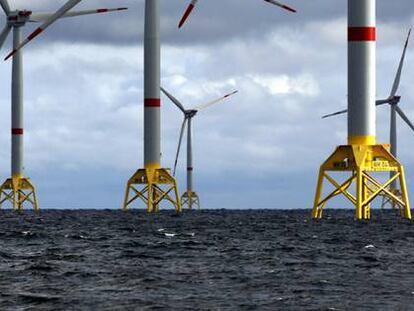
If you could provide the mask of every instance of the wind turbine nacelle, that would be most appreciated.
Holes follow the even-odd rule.
[[[19,11],[18,14],[19,16],[24,17],[29,17],[32,13],[32,11],[25,10],[23,11]]]
[[[189,110],[187,111],[186,112],[186,116],[190,118],[194,117],[198,112],[198,110]]]
[[[396,96],[391,96],[386,100],[386,104],[387,103],[392,106],[394,105],[398,105],[401,99],[401,96],[394,95]]]
[[[9,25],[16,26],[22,26],[27,22],[28,22],[33,12],[32,11],[24,10],[23,11],[19,11],[11,12],[7,18]]]

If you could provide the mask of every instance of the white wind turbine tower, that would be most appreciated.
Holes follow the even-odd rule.
[[[12,125],[11,178],[8,178],[0,187],[0,206],[7,201],[11,203],[14,210],[22,210],[25,202],[31,204],[35,211],[38,211],[38,206],[35,188],[29,179],[24,175],[23,160],[23,136],[24,132],[23,128],[23,54],[21,48],[36,37],[59,18],[123,10],[127,8],[105,9],[77,11],[68,12],[82,0],[70,0],[55,13],[37,13],[27,10],[11,10],[7,0],[0,0],[0,4],[7,17],[6,24],[0,35],[0,49],[10,33],[13,29],[13,51],[7,56],[5,60],[13,57],[12,72],[12,94],[11,98],[12,110]],[[22,42],[22,28],[28,23],[42,22],[44,23]]]
[[[192,0],[188,6],[184,14],[179,23],[179,26],[177,27],[181,28],[185,23],[188,18],[191,14],[195,7],[198,1],[199,0]],[[262,0],[264,1],[284,9],[294,13],[296,13],[296,10],[278,1],[272,0]]]
[[[161,88],[162,92],[179,108],[184,115],[184,119],[181,127],[177,151],[174,166],[173,172],[173,176],[175,176],[176,169],[179,155],[186,126],[187,126],[187,189],[185,193],[181,196],[181,202],[183,206],[187,205],[190,210],[195,206],[200,208],[200,200],[198,195],[193,189],[193,159],[192,136],[192,119],[196,116],[199,111],[209,107],[218,103],[230,97],[239,91],[234,91],[220,98],[198,106],[192,109],[185,109],[182,103],[176,98],[163,88]]]
[[[399,106],[400,101],[402,97],[397,95],[398,90],[400,85],[401,77],[405,59],[410,37],[411,33],[411,29],[410,29],[407,36],[402,54],[397,71],[389,97],[386,99],[376,101],[376,106],[380,106],[386,104],[390,104],[390,150],[392,155],[397,159],[397,114],[401,117],[406,124],[414,131],[414,125]],[[398,196],[401,196],[401,192],[398,188],[396,179],[390,184],[389,188],[391,192]],[[391,200],[386,196],[383,197],[382,208],[389,204],[393,207],[391,208],[397,208],[395,201]],[[348,112],[347,109],[323,116],[322,118],[327,118],[338,115],[344,114]],[[395,172],[390,172],[390,178],[394,178]]]

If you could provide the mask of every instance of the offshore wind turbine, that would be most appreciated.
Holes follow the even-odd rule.
[[[148,213],[154,213],[159,211],[160,205],[163,201],[168,201],[174,206],[177,213],[181,213],[181,204],[176,179],[171,175],[169,170],[161,167],[161,115],[160,84],[160,57],[161,53],[160,30],[160,0],[145,0],[144,51],[144,149],[144,167],[136,171],[128,181],[122,208],[126,212],[136,200],[140,199],[146,204]]]
[[[4,202],[9,201],[14,210],[22,210],[25,202],[31,204],[35,211],[38,211],[38,205],[35,187],[29,179],[24,175],[23,156],[23,136],[24,132],[23,119],[23,55],[21,48],[60,18],[122,10],[127,8],[89,10],[85,11],[77,11],[67,12],[82,0],[70,0],[64,6],[54,13],[37,13],[27,10],[11,10],[7,0],[0,0],[0,5],[5,13],[7,18],[6,24],[0,35],[0,50],[9,34],[13,29],[13,50],[6,58],[6,60],[13,56],[12,71],[12,95],[11,99],[12,109],[12,123],[11,178],[8,178],[0,187],[0,207]],[[26,24],[32,22],[43,22],[26,40],[22,41],[22,29]]]
[[[167,201],[173,204],[177,213],[181,212],[181,203],[176,180],[170,173],[169,169],[162,168],[161,163],[161,126],[160,73],[160,51],[161,47],[160,40],[160,0],[145,0],[145,7],[144,48],[144,167],[136,171],[128,181],[124,197],[123,208],[124,211],[128,210],[137,199],[141,200],[146,204],[148,213],[158,212],[162,201]]]
[[[184,14],[181,19],[178,27],[180,28],[184,25],[188,18],[190,16],[196,5],[199,0],[192,0],[185,11]],[[296,13],[296,10],[278,1],[272,0],[262,0],[268,3],[272,4],[281,8],[287,10],[291,12]]]
[[[371,213],[371,202],[379,196],[384,196],[399,206],[402,218],[411,219],[411,212],[405,178],[404,168],[391,153],[387,145],[379,145],[376,141],[376,99],[376,0],[348,0],[348,130],[348,144],[337,147],[335,151],[320,167],[312,215],[316,219],[322,218],[323,210],[328,201],[339,195],[344,195],[356,208],[356,220],[370,219]],[[394,194],[388,187],[398,179],[401,187],[401,197]],[[323,187],[325,180],[335,188],[322,198]],[[336,179],[330,173],[346,172],[349,176],[345,181]],[[380,173],[394,173],[385,183],[378,179],[376,175]]]
[[[187,205],[190,210],[192,209],[194,205],[200,209],[200,200],[198,195],[193,189],[193,159],[192,136],[192,121],[199,111],[212,106],[219,103],[237,93],[239,91],[234,91],[219,98],[191,109],[185,109],[183,104],[176,98],[163,88],[161,88],[162,92],[171,100],[184,115],[184,117],[180,132],[179,140],[175,159],[173,172],[173,176],[175,176],[179,155],[186,126],[187,126],[187,189],[181,197],[181,202],[183,206]]]
[[[408,126],[414,131],[414,125],[399,106],[401,96],[397,95],[398,90],[400,85],[401,77],[405,59],[410,37],[411,33],[411,29],[410,29],[407,36],[402,54],[390,94],[388,98],[376,101],[376,106],[380,106],[386,104],[390,105],[390,150],[392,155],[397,159],[397,114],[402,118],[404,122],[408,124]],[[402,192],[398,189],[396,179],[390,184],[389,188],[391,192],[400,197]],[[347,113],[349,111],[347,109],[332,113],[324,116],[321,118],[327,118]],[[385,207],[387,203],[391,204],[393,208],[396,208],[396,205],[394,201],[389,199],[389,198],[385,196],[381,207]],[[394,172],[390,172],[390,179],[396,174]]]
[[[197,198],[196,201],[199,202],[199,199],[197,195],[192,189],[192,172],[191,170],[187,172],[187,192],[183,196],[184,202],[188,203],[191,210],[192,204],[191,195]],[[182,27],[188,19],[197,4],[198,0],[191,0],[182,17],[179,22],[178,28]],[[283,9],[287,10],[291,12],[296,12],[296,10],[278,1],[272,0],[263,0],[266,2],[270,3]],[[189,125],[188,130],[188,138],[190,141],[189,145],[191,150],[191,120],[195,115],[195,114],[191,117],[185,118],[184,121],[180,136],[181,138],[184,130],[185,123],[188,122]],[[187,156],[187,161],[189,160],[192,161],[192,154]],[[189,116],[191,115],[190,111],[186,112],[182,111]],[[192,164],[187,166],[192,168]],[[180,142],[178,147],[180,149]],[[177,159],[178,155],[179,149],[177,153]],[[168,97],[172,98],[166,94]],[[176,102],[173,100],[177,104],[178,101]],[[181,110],[185,110],[184,108]]]

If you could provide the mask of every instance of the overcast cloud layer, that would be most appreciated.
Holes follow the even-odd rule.
[[[346,0],[284,0],[299,10],[298,14],[287,13],[260,0],[202,0],[183,31],[178,31],[177,23],[189,1],[183,0],[162,0],[162,84],[189,108],[237,89],[241,92],[230,100],[201,112],[194,120],[195,189],[200,195],[204,208],[311,208],[318,168],[336,146],[346,142],[346,117],[321,120],[321,115],[346,107]],[[111,14],[67,19],[60,21],[25,48],[25,83],[26,173],[38,187],[41,207],[78,208],[115,208],[120,207],[126,181],[136,169],[142,167],[143,76],[143,17],[144,1],[85,0],[76,9],[128,6],[130,11]],[[407,32],[414,22],[414,5],[408,0],[378,0],[378,34],[377,69],[378,97],[388,97]],[[0,86],[0,178],[7,178],[10,173],[10,62],[0,64],[0,72],[3,82]],[[163,98],[162,119],[162,162],[165,167],[172,167],[182,115],[167,99]],[[414,196],[414,159],[412,152],[414,133],[403,123],[399,122],[399,158],[406,167],[410,193]],[[414,120],[414,95],[409,92],[414,80],[414,43],[408,52],[400,90],[402,109]],[[38,11],[54,11],[65,2],[61,0],[9,1],[13,7]],[[379,107],[377,116],[378,142],[388,143],[389,107]],[[185,188],[185,158],[183,152],[178,172],[181,190]],[[0,52],[6,55],[11,43],[10,39]],[[36,25],[26,25],[25,34],[31,32]]]

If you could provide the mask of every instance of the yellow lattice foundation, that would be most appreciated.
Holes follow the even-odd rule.
[[[14,177],[6,180],[0,187],[0,207],[2,207],[5,202],[9,202],[14,210],[18,211],[22,211],[26,203],[31,205],[33,209],[37,212],[39,211],[35,188],[28,178],[22,177]]]
[[[198,209],[200,209],[200,202],[199,197],[196,192],[192,191],[187,191],[182,195],[181,199],[182,207],[187,206],[189,210],[192,210],[194,206],[195,207]]]
[[[181,213],[181,204],[176,180],[171,175],[167,169],[159,168],[146,168],[144,169],[139,169],[129,180],[127,185],[123,207],[124,211],[128,210],[134,202],[138,199],[142,200],[146,204],[148,213],[155,213],[159,211],[160,203],[165,200],[170,202],[174,207],[177,213]]]
[[[370,203],[379,196],[384,196],[391,202],[400,208],[402,218],[411,219],[411,214],[403,167],[398,161],[389,151],[389,145],[348,145],[346,146],[339,146],[335,151],[321,167],[320,170],[312,215],[314,219],[322,218],[323,210],[328,201],[339,195],[344,195],[356,208],[356,218],[359,220],[366,219],[370,219],[371,213]],[[349,172],[350,177],[343,182],[337,182],[329,173],[331,172]],[[372,173],[386,172],[389,178],[389,172],[396,172],[393,176],[382,183],[374,177]],[[401,187],[401,195],[399,196],[389,190],[389,186],[398,179]],[[325,180],[335,188],[331,193],[322,198],[323,187]],[[353,187],[354,191],[350,191]]]

